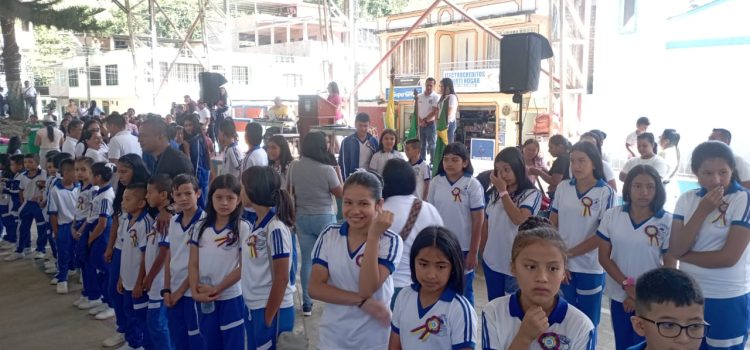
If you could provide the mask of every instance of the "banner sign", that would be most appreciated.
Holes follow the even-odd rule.
[[[469,92],[500,92],[499,79],[499,68],[495,68],[493,69],[481,69],[459,70],[449,70],[443,72],[443,78],[449,78],[453,81],[455,91],[464,93]]]
[[[420,86],[407,86],[403,87],[395,87],[394,92],[394,101],[414,101],[414,92],[413,94],[414,89],[417,89],[418,93],[422,93],[424,89]],[[385,94],[386,100],[388,97],[390,92],[390,88],[386,88]]]

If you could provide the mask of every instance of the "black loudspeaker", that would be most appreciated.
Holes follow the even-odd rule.
[[[500,50],[500,91],[503,93],[524,93],[537,90],[538,86],[541,67],[541,60],[554,56],[548,40],[540,34],[534,33],[521,33],[502,36]]]
[[[200,95],[200,99],[206,103],[210,106],[214,105],[218,102],[220,94],[219,89],[220,86],[224,85],[227,81],[223,75],[218,73],[210,72],[199,72]]]

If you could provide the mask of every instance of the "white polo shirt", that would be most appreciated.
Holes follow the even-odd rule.
[[[94,163],[105,162],[105,163],[109,162],[108,155],[106,152],[102,152],[101,149],[97,150],[90,148],[88,148],[85,153],[84,156],[93,159]]]
[[[558,214],[558,230],[569,250],[595,234],[600,222],[606,210],[613,207],[616,196],[613,190],[602,179],[598,180],[592,188],[583,193],[578,193],[576,186],[576,178],[567,181],[563,181],[558,185],[552,205],[552,211]],[[572,272],[596,274],[604,273],[598,259],[598,248],[587,253],[568,259],[568,269]]]
[[[61,150],[63,153],[67,153],[73,156],[76,156],[76,147],[79,142],[80,141],[69,136],[67,136],[64,141]]]
[[[473,308],[466,298],[458,294],[453,289],[446,288],[434,305],[421,305],[419,298],[419,285],[415,284],[410,287],[402,289],[396,297],[391,324],[392,331],[399,335],[402,349],[455,349],[474,348],[476,344],[477,317]]]
[[[424,160],[420,158],[415,164],[411,164],[413,169],[415,173],[416,184],[416,188],[414,194],[421,199],[425,199],[423,197],[424,187],[426,182],[431,180],[431,173],[429,165]]]
[[[504,207],[502,198],[498,198],[496,202],[493,198],[489,200],[486,211],[488,223],[488,233],[484,251],[482,255],[485,264],[494,271],[511,276],[510,268],[512,243],[518,232],[518,225],[513,224]],[[535,188],[531,188],[514,194],[509,194],[516,207],[526,209],[530,211],[532,215],[536,215],[540,209],[541,203],[541,192]]]
[[[129,214],[127,216],[127,220],[124,225],[119,227],[122,233],[124,240],[121,250],[120,278],[124,289],[131,292],[134,289],[139,273],[145,245],[146,236],[151,229],[153,224],[153,220],[144,209],[141,214],[136,218]]]
[[[245,157],[242,161],[240,169],[240,176],[244,171],[253,166],[268,166],[268,159],[267,154],[265,150],[259,146],[255,146],[246,153]]]
[[[240,223],[240,227],[235,230],[234,223],[229,223],[225,228],[217,228],[212,225],[204,228],[201,235],[201,229],[204,219],[196,223],[191,235],[190,244],[198,246],[199,268],[199,281],[209,280],[211,285],[217,285],[223,281],[226,277],[240,265],[240,232],[243,230],[249,230],[249,227],[244,221]],[[218,300],[228,300],[242,295],[241,282],[239,281],[220,292]]]
[[[84,156],[85,145],[82,143],[78,143],[75,148],[75,158],[79,158]],[[103,157],[106,159],[106,155],[108,154],[109,148],[107,144],[103,142],[102,142],[100,147],[98,151],[101,155]],[[99,157],[98,155],[97,158]]]
[[[119,132],[109,140],[109,148],[108,157],[111,159],[118,159],[123,156],[129,154],[137,154],[138,156],[142,156],[142,150],[137,137],[133,135],[129,130],[124,130]]]
[[[623,167],[622,172],[626,174],[633,168],[637,165],[648,165],[654,168],[661,177],[663,181],[669,178],[669,167],[666,161],[661,156],[655,155],[648,159],[643,159],[639,157],[635,157],[628,160]]]
[[[76,211],[75,220],[78,221],[82,220],[87,221],[89,217],[93,208],[94,204],[94,198],[99,188],[91,183],[84,187],[82,186],[77,200],[76,207]]]
[[[737,175],[740,181],[743,182],[750,181],[750,164],[741,157],[739,155],[735,155],[735,161],[736,165],[735,166]]]
[[[115,193],[110,185],[105,185],[94,192],[92,203],[92,207],[87,218],[87,222],[92,223],[103,217],[104,218],[110,217],[114,214],[113,205]]]
[[[24,172],[19,181],[19,189],[23,191],[24,201],[32,201],[37,202],[36,198],[44,192],[39,187],[38,181],[42,183],[40,184],[45,184],[46,180],[46,171],[38,169],[35,176],[31,177],[28,172]]]
[[[656,268],[663,266],[663,255],[668,250],[672,219],[672,215],[662,210],[650,218],[640,223],[633,222],[630,216],[628,205],[611,208],[606,211],[596,234],[611,245],[611,252],[610,257],[624,275],[636,279],[644,273]],[[605,293],[612,299],[622,303],[628,297],[622,286],[622,281],[616,281],[608,273],[605,285]]]
[[[170,248],[170,289],[177,290],[183,282],[187,280],[188,276],[188,265],[190,252],[189,243],[191,236],[191,231],[198,221],[205,217],[205,213],[199,208],[186,226],[182,226],[183,213],[173,216],[170,222],[167,238],[163,244]],[[189,287],[184,295],[189,297],[193,296]]]
[[[373,154],[370,160],[368,168],[382,176],[385,165],[387,161],[394,158],[399,159],[406,160],[403,154],[395,150],[391,152],[387,152],[379,151]]]
[[[469,251],[472,231],[472,221],[471,212],[484,209],[484,192],[480,183],[474,178],[468,175],[463,176],[454,183],[450,182],[445,175],[438,175],[431,182],[429,189],[427,201],[434,205],[442,217],[446,227],[456,235],[464,252]]]
[[[595,350],[594,337],[596,329],[588,317],[582,312],[566,302],[562,297],[558,297],[557,304],[548,317],[549,327],[546,332],[540,335],[537,340],[531,344],[529,350],[563,349],[578,350]],[[524,312],[521,307],[519,292],[497,298],[488,303],[483,309],[482,318],[482,339],[483,349],[503,350],[508,348],[519,331],[524,316]]]
[[[122,250],[123,245],[125,240],[125,236],[124,235],[125,231],[120,229],[122,227],[127,226],[128,223],[127,214],[123,213],[118,216],[117,216],[116,220],[118,220],[118,232],[116,232],[116,238],[114,248],[117,249]]]
[[[422,205],[412,229],[406,238],[403,242],[403,249],[404,253],[401,258],[393,275],[394,287],[399,288],[409,287],[413,282],[411,278],[410,265],[410,253],[412,245],[418,235],[424,228],[432,226],[443,226],[444,222],[437,210],[433,205],[423,200]],[[405,196],[393,196],[386,199],[382,209],[394,213],[391,230],[400,236],[408,218],[414,201],[417,197],[410,195]]]
[[[80,185],[76,183],[68,189],[64,186],[62,181],[58,181],[50,193],[50,199],[48,199],[49,205],[49,215],[57,215],[58,224],[69,224],[73,222],[75,218],[75,207],[80,189]]]
[[[364,141],[359,139],[355,133],[354,138],[358,141],[359,149],[359,161],[358,168],[365,169],[369,169],[370,161],[374,153],[373,152],[372,146],[369,141],[367,136]]]
[[[291,232],[289,228],[275,216],[275,211],[271,210],[264,218],[258,220],[252,231],[247,222],[242,223],[245,227],[239,231],[241,235],[242,273],[242,291],[246,305],[249,309],[254,310],[265,308],[270,294],[274,276],[272,272],[272,261],[279,259],[287,258],[290,278],[284,281],[287,285],[280,308],[294,307],[293,297],[295,289],[294,285],[290,280],[294,273],[292,267],[293,251]]]
[[[355,305],[342,305],[326,303],[319,325],[319,349],[359,349],[366,350],[373,349],[386,349],[388,345],[390,330],[388,326],[384,326]],[[349,252],[348,241],[348,222],[338,225],[330,225],[321,233],[313,249],[313,263],[326,268],[329,275],[328,284],[339,289],[354,292],[359,291],[360,262],[364,255],[366,242],[353,252]],[[402,254],[402,240],[398,235],[390,231],[386,231],[380,238],[378,250],[378,262],[393,272]],[[385,305],[389,305],[393,292],[393,281],[390,275],[371,297]]]
[[[167,235],[159,232],[155,219],[143,242],[142,250],[144,250],[144,264],[146,275],[152,268],[160,251],[160,247],[165,246],[166,238]],[[150,300],[162,300],[163,298],[160,292],[163,288],[164,284],[164,266],[162,265],[152,282],[151,288],[148,292],[148,296]]]
[[[710,213],[702,225],[691,250],[696,252],[721,250],[724,246],[732,226],[750,227],[750,194],[735,181],[725,190],[723,200],[727,204],[716,209]],[[739,260],[734,266],[726,268],[705,268],[682,261],[679,268],[694,277],[702,289],[705,297],[719,299],[739,297],[750,292],[750,259],[748,246]],[[689,191],[681,195],[677,203],[673,220],[687,223],[695,212],[700,202],[707,191],[701,188]]]
[[[430,95],[426,95],[423,93],[419,94],[417,98],[418,102],[418,109],[419,119],[426,119],[429,114],[433,112],[433,109],[438,107],[438,103],[441,96],[434,91]]]
[[[240,179],[241,171],[241,163],[243,159],[242,152],[237,148],[237,143],[233,143],[224,150],[223,157],[223,164],[221,168],[221,175],[227,174],[231,174]]]

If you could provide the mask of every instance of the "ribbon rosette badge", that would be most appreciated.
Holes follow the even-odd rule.
[[[722,204],[718,207],[719,215],[711,222],[714,223],[719,223],[719,225],[723,227],[727,226],[726,217],[726,213],[728,209],[728,203],[723,201],[722,200]]]
[[[653,246],[659,246],[658,236],[657,236],[659,231],[657,227],[653,225],[649,225],[644,228],[645,233],[649,238],[649,244]]]
[[[438,334],[440,331],[443,323],[442,319],[438,316],[432,316],[426,320],[425,324],[416,328],[410,331],[415,334],[421,333],[418,338],[422,341],[426,341],[430,334]]]
[[[582,216],[591,216],[591,208],[593,204],[593,200],[591,198],[587,197],[582,197],[581,202],[584,207]]]
[[[256,246],[257,242],[257,236],[253,235],[252,235],[247,239],[246,244],[247,244],[250,257],[252,259],[257,257],[257,250]]]
[[[455,188],[450,192],[452,193],[454,202],[461,202],[461,195],[460,197],[461,192],[460,188]]]
[[[561,350],[561,342],[559,336],[555,333],[549,332],[551,333],[544,333],[540,335],[538,339],[538,343],[542,349],[551,350]]]

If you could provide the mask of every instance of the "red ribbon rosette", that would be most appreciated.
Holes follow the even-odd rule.
[[[415,334],[421,333],[418,338],[422,341],[425,341],[429,336],[431,334],[436,334],[440,332],[443,321],[437,316],[432,316],[426,320],[425,324],[416,328],[410,331]]]
[[[561,343],[559,335],[553,332],[547,332],[549,333],[544,333],[540,335],[537,341],[541,348],[547,350],[561,350]]]
[[[659,232],[657,227],[653,225],[648,225],[650,226],[645,227],[644,231],[645,233],[649,238],[649,244],[653,246],[659,246],[658,237],[658,232]]]
[[[450,192],[452,193],[454,202],[461,202],[461,196],[460,198],[461,191],[459,188],[455,188]]]
[[[718,207],[719,215],[711,222],[714,223],[720,222],[721,227],[722,226],[727,226],[726,217],[726,213],[728,209],[728,203],[722,201],[722,204]]]

